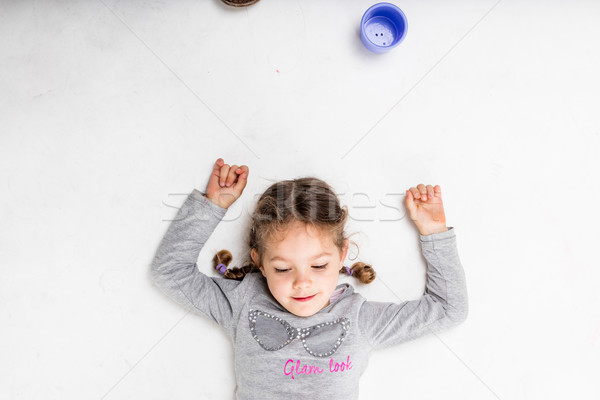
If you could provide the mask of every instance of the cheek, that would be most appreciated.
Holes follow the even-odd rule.
[[[332,272],[322,276],[322,279],[319,280],[322,282],[328,285],[333,287],[337,286],[339,275],[340,274],[336,271],[332,271]]]
[[[284,292],[288,289],[287,288],[289,285],[285,277],[279,276],[271,276],[268,280],[268,284],[269,288],[274,295],[280,293]]]

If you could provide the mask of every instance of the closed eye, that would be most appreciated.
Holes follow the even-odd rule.
[[[326,268],[328,264],[323,264],[325,265],[312,266],[312,268],[321,270],[326,269]],[[290,270],[291,269],[283,269],[275,268],[275,272],[278,273],[284,273]]]

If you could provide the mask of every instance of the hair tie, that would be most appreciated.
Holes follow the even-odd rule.
[[[349,268],[350,267],[344,266],[344,270],[345,269],[347,274],[351,276],[352,276],[353,272],[354,271]]]
[[[224,274],[227,270],[227,266],[226,266],[222,263],[221,263],[216,266],[216,267],[218,271],[222,274]]]

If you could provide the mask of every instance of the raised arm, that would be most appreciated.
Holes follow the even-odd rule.
[[[209,277],[199,271],[196,263],[201,249],[224,216],[230,204],[238,198],[245,185],[248,171],[246,166],[243,173],[245,176],[237,181],[232,178],[233,188],[237,190],[236,196],[222,196],[222,202],[218,204],[196,189],[191,192],[171,223],[157,250],[151,269],[155,284],[168,296],[188,310],[208,317],[220,325],[227,328],[231,325],[234,305],[243,298],[243,286],[240,281]],[[220,190],[213,185],[219,186],[219,173],[214,171],[206,191],[211,191],[212,197]],[[215,170],[221,169],[223,163],[220,158],[215,165]],[[236,187],[243,178],[243,183]]]
[[[373,346],[384,347],[400,343],[417,337],[453,326],[465,320],[468,313],[468,302],[465,275],[458,254],[454,227],[447,228],[440,185],[434,186],[420,184],[406,191],[405,203],[411,219],[419,229],[422,252],[427,262],[427,281],[425,293],[420,299],[398,303],[365,302],[359,313],[359,326]]]

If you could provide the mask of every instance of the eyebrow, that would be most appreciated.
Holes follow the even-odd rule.
[[[269,262],[278,261],[282,261],[287,262],[288,260],[280,256],[273,256],[269,261]],[[324,252],[322,253],[317,255],[312,258],[312,260],[314,260],[327,255],[331,255],[331,253],[329,252]]]

